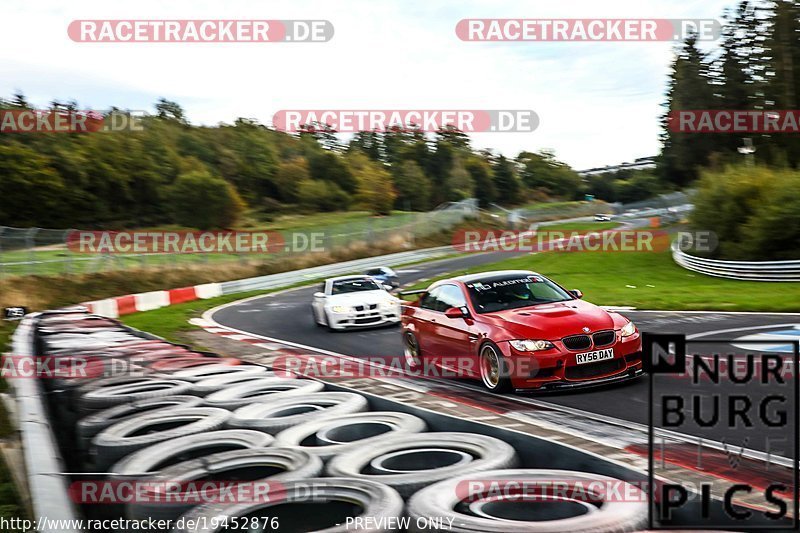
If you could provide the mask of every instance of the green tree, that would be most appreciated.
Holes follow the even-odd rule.
[[[422,211],[430,209],[431,186],[430,181],[416,162],[412,160],[404,160],[392,166],[392,172],[394,187],[398,194],[396,204],[400,209]]]
[[[348,158],[349,165],[358,184],[356,194],[356,200],[359,205],[375,214],[385,215],[390,213],[397,194],[394,188],[391,175],[382,165],[371,160],[365,155],[355,151]]]
[[[490,203],[496,202],[497,198],[497,191],[493,180],[493,176],[491,164],[483,157],[477,155],[469,157],[465,163],[465,168],[471,177],[474,187],[474,196],[477,197],[480,206],[484,208],[488,207]]]
[[[187,122],[183,108],[178,103],[160,97],[158,101],[155,105],[156,113],[159,118],[167,120],[171,120],[181,124],[187,124]]]
[[[290,160],[281,162],[278,166],[275,178],[276,185],[279,192],[279,199],[288,202],[294,202],[298,200],[298,192],[300,183],[311,179],[308,162],[303,156],[298,156]]]
[[[302,180],[298,185],[298,198],[300,205],[309,210],[316,211],[333,211],[338,210],[348,204],[349,196],[334,183],[326,181],[310,179]]]
[[[517,175],[512,161],[508,160],[505,156],[501,155],[494,161],[493,169],[494,175],[493,181],[497,191],[498,202],[504,204],[512,205],[520,202],[519,192],[520,188],[519,179]]]
[[[196,170],[179,175],[178,179],[169,187],[167,196],[172,205],[174,221],[182,225],[199,229],[224,228],[229,228],[234,226],[244,209],[245,205],[235,189],[231,184],[220,178],[212,176],[208,171]]]
[[[716,102],[713,95],[713,89],[709,82],[708,66],[705,55],[697,46],[697,38],[695,34],[687,39],[673,63],[668,84],[667,100],[665,107],[667,111],[662,119],[662,152],[660,160],[663,178],[679,187],[685,186],[696,178],[700,169],[708,165],[715,145],[713,134],[703,133],[673,132],[670,128],[669,116],[683,110],[693,110],[714,109]]]
[[[50,166],[47,158],[42,156],[31,149],[15,143],[7,146],[0,145],[0,209],[0,224],[15,226],[58,226],[62,223],[60,209],[67,189],[60,175]]]
[[[355,193],[358,185],[358,183],[351,170],[339,154],[328,151],[313,154],[309,158],[309,168],[312,179],[319,180],[328,181],[334,184],[342,190],[348,193]]]
[[[526,187],[539,191],[551,196],[566,198],[573,198],[578,197],[583,187],[581,177],[566,164],[558,161],[552,151],[544,150],[538,153],[524,151],[518,155],[517,160],[521,168],[520,177]]]

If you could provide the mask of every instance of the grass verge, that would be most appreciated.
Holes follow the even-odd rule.
[[[544,253],[513,258],[473,269],[466,269],[463,273],[508,269],[533,270],[549,277],[569,289],[581,288],[587,300],[600,305],[631,306],[641,309],[668,310],[693,310],[795,312],[799,311],[797,302],[800,298],[800,283],[776,283],[741,281],[716,278],[685,270],[674,263],[669,251],[655,253],[585,252],[563,253]],[[414,289],[425,288],[431,281],[416,285]]]

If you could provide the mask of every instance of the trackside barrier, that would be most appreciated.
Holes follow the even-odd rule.
[[[58,533],[79,533],[80,530],[67,528],[79,516],[67,492],[69,480],[62,474],[64,461],[61,457],[54,438],[53,429],[48,419],[40,381],[32,379],[15,379],[7,381],[13,392],[18,412],[18,426],[23,446],[24,460],[34,517],[47,517],[51,523],[59,524],[64,527],[58,529]],[[35,356],[34,325],[39,314],[32,314],[25,317],[14,332],[12,339],[13,354],[23,356]],[[44,523],[43,533],[56,533],[55,529],[49,529]]]
[[[136,312],[151,310],[179,303],[255,290],[266,290],[284,287],[312,280],[356,272],[379,266],[393,266],[440,257],[453,252],[452,246],[438,247],[366,258],[281,273],[219,283],[212,283],[161,291],[154,291],[87,302],[82,303],[93,313],[112,318]]]
[[[795,282],[800,281],[800,260],[753,262],[730,261],[707,259],[690,255],[680,250],[676,241],[672,246],[672,257],[676,264],[688,270],[711,276],[731,279],[770,282]]]

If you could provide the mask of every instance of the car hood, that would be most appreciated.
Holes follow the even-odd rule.
[[[526,338],[531,339],[554,340],[562,338],[566,336],[585,333],[584,327],[592,331],[615,329],[615,320],[612,314],[593,304],[580,300],[571,300],[566,302],[560,302],[485,314],[481,316],[481,320],[504,330],[508,333],[508,339],[517,339]]]
[[[331,305],[360,305],[375,304],[394,298],[389,293],[384,290],[374,290],[370,291],[364,291],[327,296],[326,300],[326,304]]]

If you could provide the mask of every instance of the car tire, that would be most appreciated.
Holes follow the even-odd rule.
[[[339,330],[331,326],[331,323],[330,318],[327,312],[323,310],[322,312],[325,317],[325,326],[327,327],[328,331],[334,333],[338,331],[340,331]]]
[[[79,450],[89,450],[92,438],[101,431],[112,425],[143,413],[179,406],[184,407],[196,407],[202,402],[201,398],[191,395],[176,395],[142,400],[116,406],[93,413],[79,420],[76,426],[76,437]]]
[[[503,393],[512,390],[512,385],[507,364],[501,350],[493,342],[487,342],[482,345],[479,352],[479,373],[481,381],[485,388],[491,392],[498,393]]]
[[[79,399],[79,407],[83,410],[106,408],[128,402],[185,394],[190,390],[191,384],[186,381],[169,379],[163,378],[151,378],[146,380],[129,383],[119,384],[96,388],[83,394]]]
[[[405,498],[428,485],[454,476],[491,470],[514,468],[518,462],[516,451],[510,444],[493,437],[474,433],[437,432],[395,437],[370,444],[368,448],[362,448],[338,455],[331,460],[325,472],[330,476],[373,480],[391,486]]]
[[[170,439],[222,429],[231,412],[225,410],[206,407],[193,407],[145,413],[115,424],[98,433],[92,440],[92,450],[95,457],[95,466],[101,470],[109,467],[125,456],[138,450]]]
[[[175,372],[171,375],[172,378],[192,382],[197,382],[216,377],[232,375],[251,374],[260,375],[265,377],[266,367],[255,365],[241,364],[243,365],[235,365],[213,364],[211,365],[179,370]]]
[[[228,427],[259,430],[274,435],[288,428],[310,421],[322,419],[327,419],[368,410],[368,403],[366,398],[358,394],[346,392],[318,392],[304,396],[289,397],[262,404],[251,404],[237,409],[227,423]],[[292,415],[292,410],[303,410]]]
[[[190,390],[187,392],[190,394],[204,397],[222,389],[257,380],[268,378],[280,377],[272,371],[266,371],[258,374],[242,373],[237,373],[220,375],[192,383]]]
[[[289,396],[305,395],[321,391],[325,387],[321,382],[305,379],[289,379],[275,377],[252,380],[212,393],[205,397],[204,405],[232,410],[249,404],[266,403]]]
[[[238,429],[226,429],[189,435],[154,444],[124,457],[110,468],[110,478],[120,480],[144,479],[176,464],[219,453],[246,449],[265,448],[272,445],[274,438],[264,432]]]
[[[163,470],[158,474],[147,478],[144,483],[153,482],[153,488],[146,491],[142,502],[130,503],[126,506],[126,517],[132,520],[146,521],[150,518],[158,520],[172,520],[192,509],[196,504],[179,501],[169,502],[168,485],[175,483],[183,484],[188,482],[197,481],[205,485],[209,479],[225,480],[225,483],[238,481],[235,474],[226,474],[224,472],[250,470],[241,481],[245,485],[263,483],[266,490],[265,497],[274,492],[280,494],[284,482],[314,478],[321,474],[322,464],[320,459],[300,449],[282,448],[265,448],[223,452],[176,464]],[[226,493],[217,493],[212,489],[203,490],[203,497],[211,499],[230,496]],[[253,479],[254,471],[260,467],[280,472]]]
[[[324,327],[325,325],[322,321],[320,317],[319,317],[315,307],[312,305],[311,307],[313,320],[314,320],[315,325],[319,327]]]
[[[338,454],[357,449],[366,449],[374,443],[397,435],[422,432],[426,430],[426,423],[420,418],[410,414],[398,412],[366,412],[341,416],[336,419],[323,419],[310,421],[285,430],[276,435],[276,446],[287,446],[300,447],[326,460]]]
[[[226,520],[231,523],[242,523],[243,517],[260,516],[274,518],[279,524],[273,531],[323,531],[327,533],[351,533],[354,528],[348,527],[346,518],[355,509],[358,517],[369,518],[371,525],[367,529],[372,532],[395,532],[398,519],[403,516],[403,499],[394,489],[376,482],[341,478],[313,478],[308,480],[283,483],[282,498],[267,502],[257,503],[213,504],[197,507],[185,514],[180,527],[175,529],[175,533],[214,533],[222,531]],[[297,512],[285,515],[278,514],[270,509],[287,503]],[[310,504],[307,512],[302,512],[303,503]],[[320,505],[331,505],[329,510]],[[270,530],[268,525],[263,531]]]
[[[507,507],[503,514],[496,512],[503,509],[497,507],[511,502],[492,501],[494,496],[501,499],[505,490],[502,486],[504,479],[520,493],[516,492],[507,499],[529,510],[535,510],[537,505],[541,506],[541,495],[531,495],[539,500],[535,503],[520,501],[528,490],[520,487],[537,483],[548,483],[551,488],[554,481],[581,483],[582,495],[586,496],[591,482],[620,484],[625,482],[604,476],[575,471],[538,469],[512,469],[488,471],[457,476],[429,486],[417,492],[409,499],[407,508],[412,532],[423,531],[416,528],[417,519],[432,517],[444,518],[443,524],[447,531],[454,533],[472,533],[478,531],[489,533],[553,533],[567,531],[574,533],[614,533],[640,530],[647,524],[648,506],[646,495],[634,486],[625,484],[618,492],[627,496],[623,501],[609,501],[604,498],[611,490],[593,496],[599,501],[597,505],[575,499],[560,503],[574,507],[567,509],[573,516],[555,518],[547,516],[535,521],[532,516],[510,516],[516,509]],[[486,504],[496,506],[490,512]],[[459,510],[468,506],[469,513]],[[437,528],[429,531],[445,531]],[[464,502],[474,500],[472,505]],[[627,497],[631,494],[639,494],[634,497]],[[452,518],[452,527],[447,526]]]

